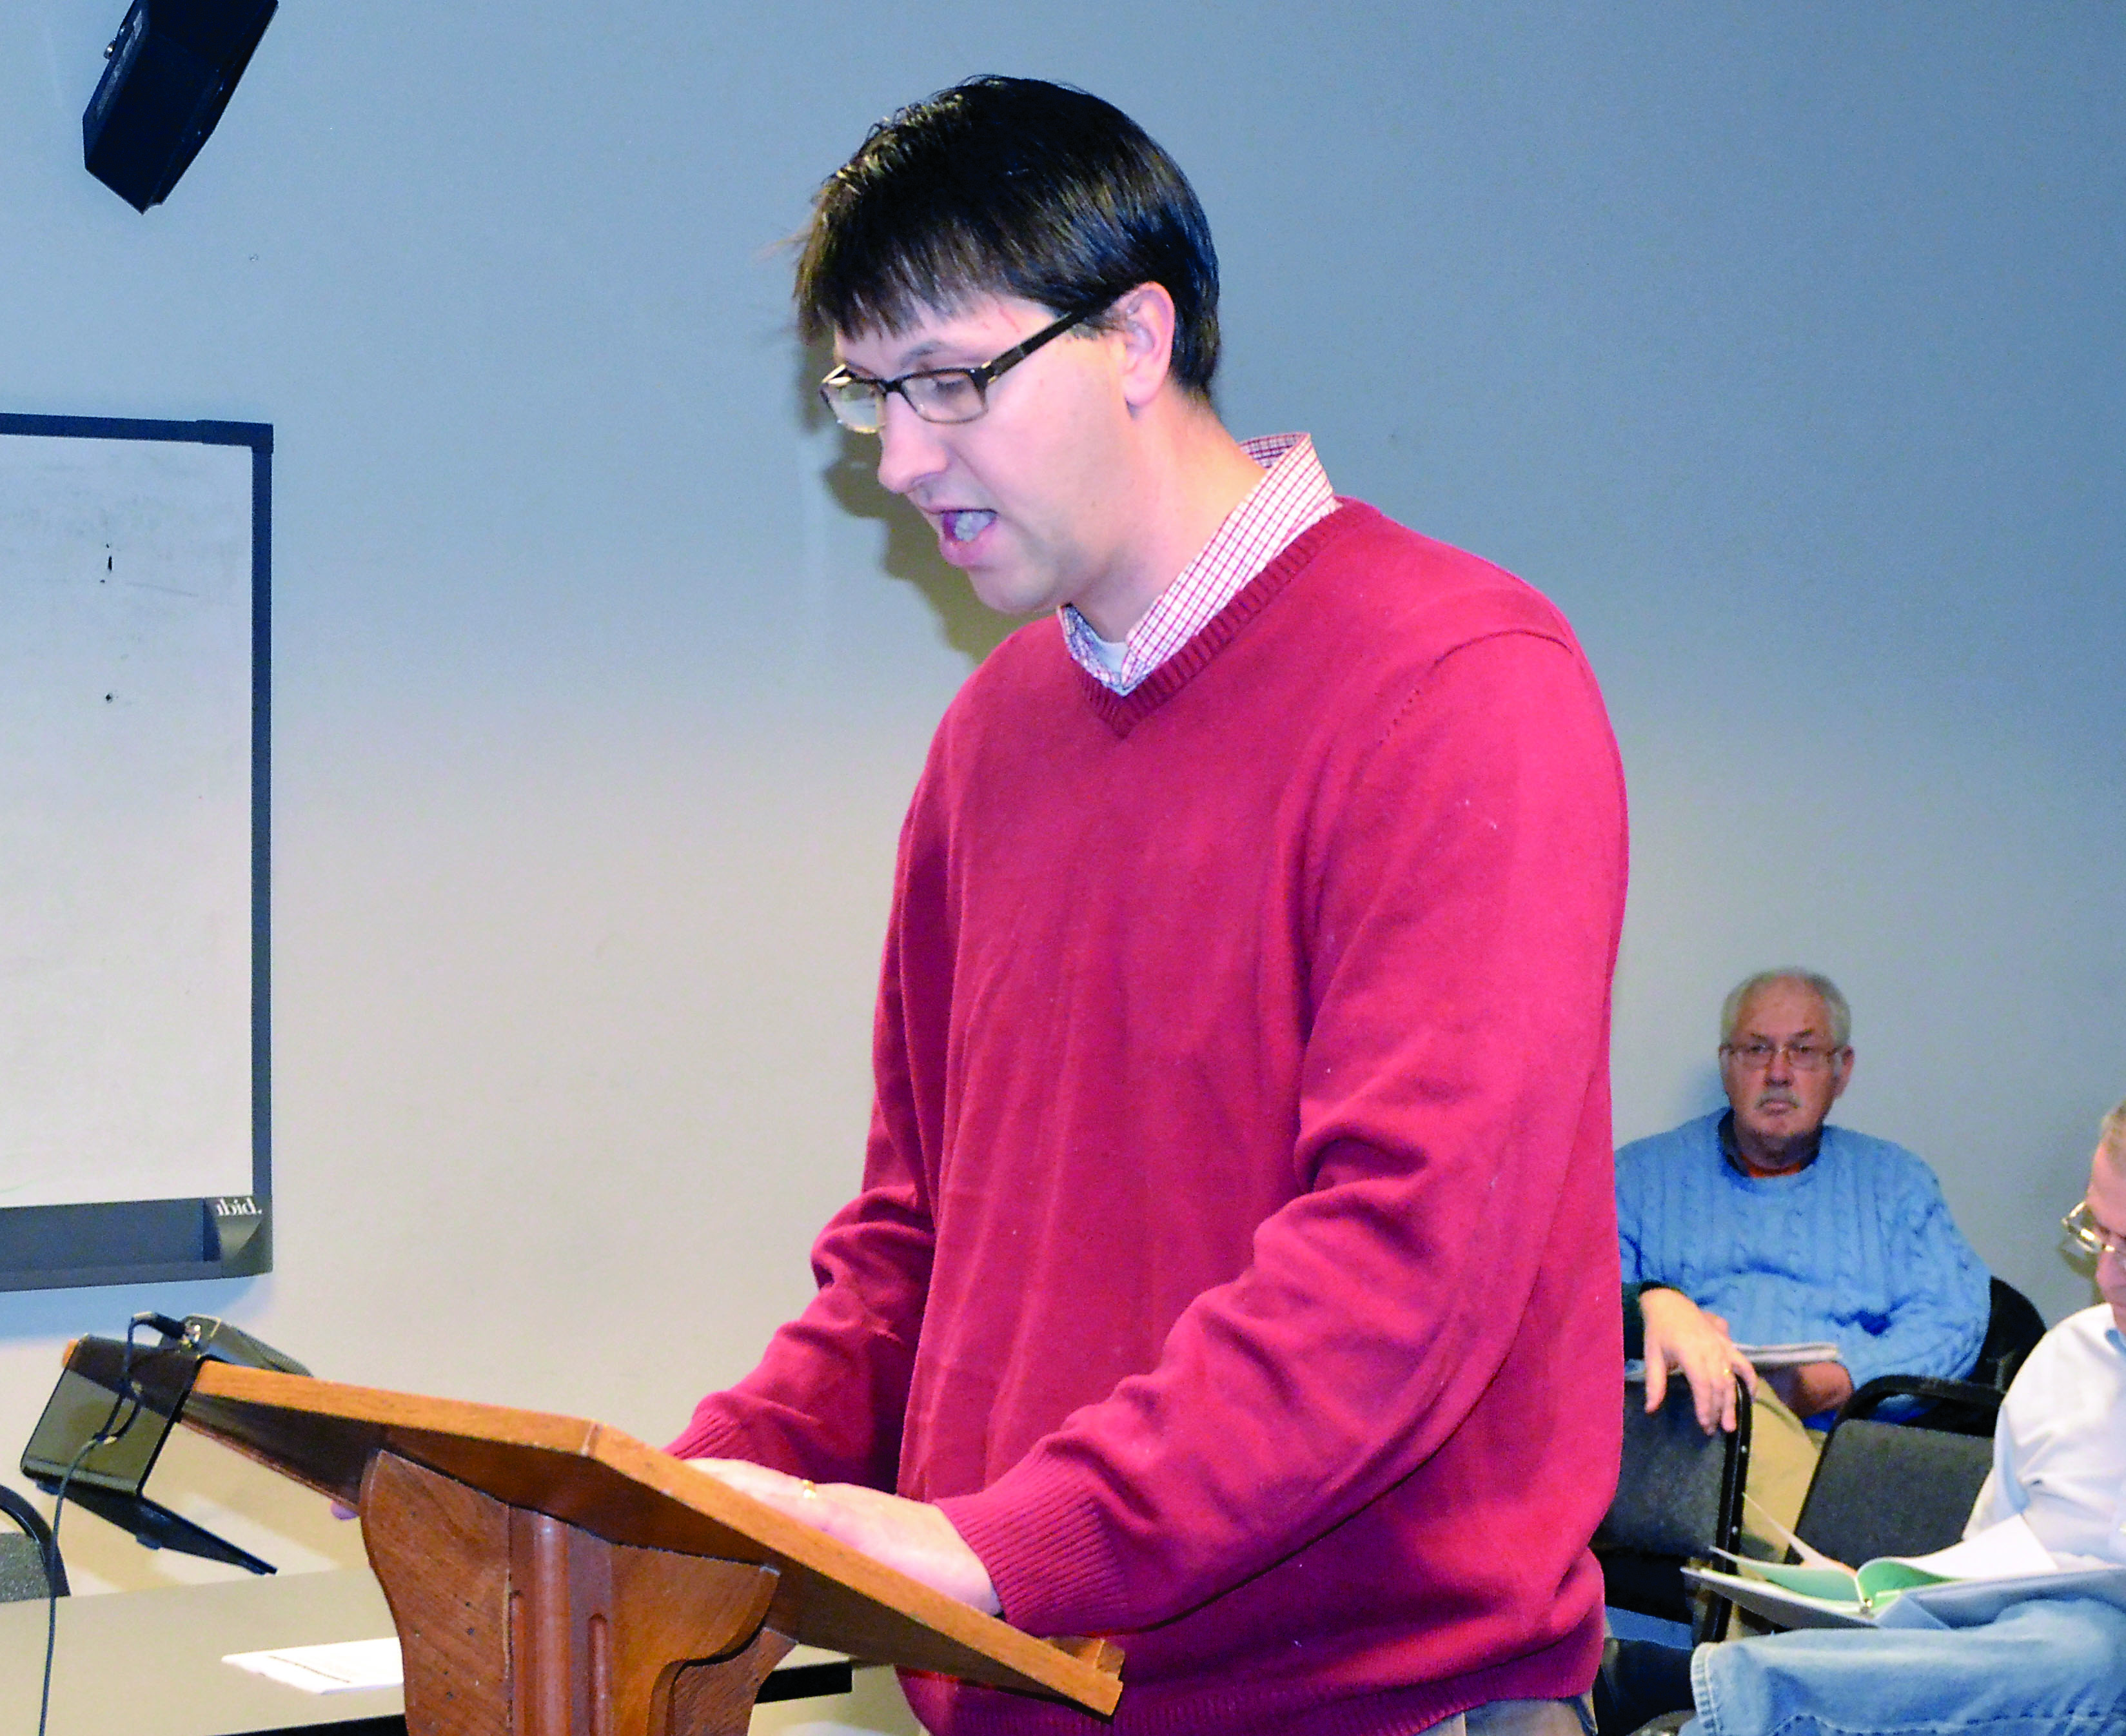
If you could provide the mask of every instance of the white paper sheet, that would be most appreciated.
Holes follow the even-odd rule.
[[[224,1656],[223,1662],[309,1692],[322,1694],[364,1689],[395,1688],[403,1686],[403,1666],[399,1639],[392,1638],[290,1648]]]

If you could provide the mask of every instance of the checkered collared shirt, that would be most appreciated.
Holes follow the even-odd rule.
[[[1127,694],[1183,646],[1297,537],[1336,508],[1335,495],[1308,437],[1303,433],[1264,437],[1242,442],[1243,450],[1266,471],[1263,478],[1230,513],[1200,552],[1158,598],[1127,637],[1118,665],[1101,654],[1110,647],[1070,604],[1059,611],[1065,641],[1074,660],[1098,682],[1118,694]]]

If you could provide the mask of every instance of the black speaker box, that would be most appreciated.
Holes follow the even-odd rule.
[[[277,6],[277,0],[135,0],[107,52],[107,66],[83,118],[84,159],[89,172],[142,213],[165,199],[215,127]]]

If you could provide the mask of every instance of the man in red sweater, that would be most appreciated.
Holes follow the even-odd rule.
[[[1622,776],[1595,684],[1564,620],[1519,580],[1335,496],[1304,437],[1238,442],[1212,410],[1217,272],[1202,210],[1171,159],[1110,105],[1037,81],[983,78],[895,115],[821,189],[798,271],[801,324],[837,349],[822,395],[847,428],[880,439],[880,481],[909,500],[991,607],[1035,617],[974,673],[941,723],[903,832],[875,1031],[876,1105],[862,1191],[815,1247],[819,1294],[739,1386],[705,1399],[672,1451],[920,1578],[1036,1634],[1114,1634],[1127,1655],[1118,1732],[1576,1732],[1600,1648],[1600,1577],[1586,1546],[1615,1483],[1622,1374],[1608,1085],[1609,991],[1625,888]],[[1053,1705],[929,1677],[908,1678],[917,1715],[938,1733],[1089,1731],[1098,1720]]]

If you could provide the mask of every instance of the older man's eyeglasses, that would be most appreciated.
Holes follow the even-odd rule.
[[[1760,1040],[1741,1043],[1722,1043],[1720,1052],[1752,1072],[1767,1069],[1782,1054],[1791,1070],[1802,1074],[1820,1071],[1830,1067],[1842,1050],[1806,1040],[1779,1045]]]
[[[875,434],[881,431],[886,395],[898,393],[920,419],[933,423],[952,424],[973,421],[985,413],[987,390],[999,378],[1045,345],[1099,311],[1089,308],[1065,315],[988,362],[975,367],[923,370],[886,381],[856,374],[839,365],[821,380],[819,395],[842,427],[853,432]]]
[[[2061,1223],[2068,1239],[2080,1251],[2089,1256],[2099,1258],[2108,1252],[2118,1257],[2126,1258],[2126,1232],[2113,1231],[2095,1222],[2085,1200],[2064,1216]]]

